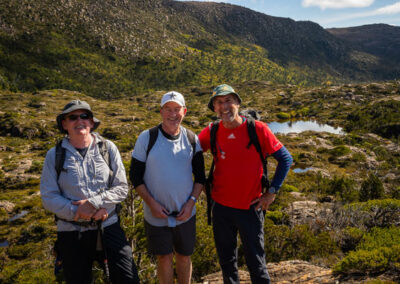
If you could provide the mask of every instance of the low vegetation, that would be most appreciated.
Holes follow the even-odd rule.
[[[308,168],[303,174],[291,171],[276,201],[266,214],[265,229],[265,247],[268,262],[299,259],[333,268],[336,276],[348,279],[354,275],[376,279],[383,275],[394,281],[399,281],[400,201],[400,154],[398,136],[378,133],[373,119],[369,121],[371,106],[376,106],[377,119],[386,125],[398,123],[398,116],[383,114],[393,111],[392,107],[400,96],[400,82],[379,83],[379,92],[374,93],[377,87],[371,88],[370,84],[359,85],[327,86],[312,88],[252,81],[235,85],[243,100],[242,108],[259,110],[262,120],[270,122],[283,113],[306,120],[313,120],[338,126],[353,125],[345,135],[339,135],[309,131],[297,134],[277,135],[293,155],[297,167]],[[55,117],[65,103],[76,98],[88,101],[101,121],[99,132],[115,142],[120,149],[126,169],[129,169],[130,155],[137,137],[141,131],[159,123],[159,101],[164,91],[142,91],[133,96],[110,101],[87,96],[81,93],[56,89],[31,93],[0,92],[0,241],[0,283],[54,283],[52,248],[56,234],[53,215],[42,208],[39,192],[39,179],[44,155],[62,137],[55,126]],[[147,253],[143,222],[141,199],[132,190],[123,205],[121,223],[132,245],[141,278],[148,283],[154,283],[156,271],[154,258]],[[198,204],[196,249],[193,258],[193,275],[196,282],[203,276],[220,270],[214,245],[212,229],[206,222],[205,198],[201,197]],[[183,125],[198,132],[216,117],[206,107],[213,85],[200,87],[177,87],[177,91],[184,92],[189,109]],[[296,202],[312,202],[316,208],[306,207],[298,219],[294,213]],[[98,266],[94,270],[98,283],[102,283],[102,270]],[[350,91],[361,99],[345,99]],[[269,168],[271,174],[276,163],[270,157]],[[351,113],[358,115],[358,120],[348,120]],[[245,260],[241,257],[238,264],[245,269]],[[206,169],[210,164],[210,155],[206,154]],[[391,100],[389,105],[384,102],[387,98]]]

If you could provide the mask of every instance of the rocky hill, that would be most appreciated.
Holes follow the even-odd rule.
[[[278,83],[311,84],[329,81],[344,82],[377,79],[392,79],[398,77],[398,64],[386,65],[379,60],[383,54],[357,48],[312,22],[297,22],[290,19],[269,16],[235,5],[207,2],[184,2],[168,0],[120,0],[112,1],[22,0],[22,1],[0,1],[0,88],[17,91],[59,88],[80,91],[97,97],[112,98],[135,95],[143,90],[168,88],[174,86],[217,84],[222,81],[241,82],[248,80],[267,80]],[[385,44],[386,35],[375,44]]]
[[[398,66],[400,61],[400,27],[383,24],[374,24],[372,25],[368,25],[357,27],[328,29],[327,31],[338,38],[343,40],[355,49],[378,57],[382,62],[376,67],[384,65],[391,67],[386,70],[381,68],[381,72],[389,71],[394,72],[392,76],[399,77],[400,75],[400,71],[394,66]]]

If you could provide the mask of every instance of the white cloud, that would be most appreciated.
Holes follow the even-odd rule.
[[[395,2],[397,3],[380,8],[375,11],[376,15],[389,14],[396,14],[400,13],[400,2]]]
[[[323,10],[327,9],[328,8],[338,9],[347,8],[354,8],[367,7],[371,5],[374,1],[375,0],[303,0],[301,4],[305,7],[315,6],[319,7]]]
[[[342,21],[355,19],[362,18],[377,16],[383,15],[387,15],[400,14],[400,2],[396,2],[396,3],[386,6],[373,10],[365,12],[358,13],[346,14],[341,16],[330,18],[326,18],[319,21],[322,24],[329,24]]]

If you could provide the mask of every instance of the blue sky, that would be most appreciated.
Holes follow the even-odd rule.
[[[223,2],[243,6],[268,15],[282,17],[291,18],[295,20],[309,20],[317,23],[325,28],[358,26],[367,24],[382,23],[398,26],[400,26],[400,1],[396,0],[246,0],[218,0],[214,1],[202,0],[210,2]]]

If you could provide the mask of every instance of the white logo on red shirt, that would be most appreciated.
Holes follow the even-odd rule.
[[[228,136],[228,139],[236,139],[235,135],[232,133]]]

